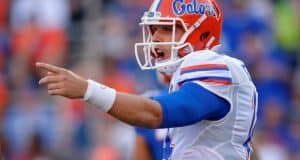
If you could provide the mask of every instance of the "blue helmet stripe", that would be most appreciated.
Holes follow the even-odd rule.
[[[151,12],[155,12],[159,9],[161,2],[161,0],[155,0],[152,5],[149,11]]]
[[[161,3],[162,0],[159,0],[159,2],[155,10],[156,11],[158,11],[159,7],[160,7]]]

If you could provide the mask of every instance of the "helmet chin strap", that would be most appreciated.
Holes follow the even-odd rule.
[[[171,76],[176,70],[180,65],[179,62],[178,64],[174,65],[176,64],[172,65],[170,65],[162,67],[157,68],[157,71],[164,73],[169,76]]]
[[[179,46],[175,48],[177,50],[177,54],[179,57],[180,58],[181,58],[194,51],[194,47],[189,43],[185,43],[185,44]]]
[[[181,64],[182,61],[179,61],[175,62],[175,63],[160,67],[157,68],[157,71],[160,72],[164,73],[169,76],[173,76],[172,75],[178,68]],[[176,59],[180,59],[179,57]]]
[[[211,46],[215,40],[215,37],[213,35],[206,44],[205,48],[208,49],[212,48],[211,47]]]

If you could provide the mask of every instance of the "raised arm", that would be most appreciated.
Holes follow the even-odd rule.
[[[90,93],[93,94],[98,94],[96,95],[88,95],[91,97],[96,98],[100,101],[102,100],[105,106],[105,111],[116,118],[131,125],[144,127],[151,128],[155,128],[159,127],[162,122],[162,110],[160,104],[156,101],[139,96],[125,93],[116,92],[114,97],[112,89],[105,86],[101,86],[93,92],[97,92],[99,93]],[[39,81],[39,85],[46,85],[48,90],[48,94],[55,96],[62,96],[67,98],[76,99],[81,99],[86,98],[88,102],[88,100],[85,96],[87,90],[89,85],[91,86],[93,82],[86,79],[76,74],[69,70],[55,66],[50,64],[42,63],[37,63],[36,66],[40,69],[48,71],[48,74]],[[102,96],[100,92],[105,92],[107,88],[109,94],[106,97]],[[102,106],[98,104],[100,110]]]
[[[161,128],[178,127],[193,124],[202,120],[218,120],[224,117],[229,112],[230,104],[224,99],[210,92],[201,86],[191,82],[184,85],[177,91],[170,94],[164,95],[150,99],[145,98],[141,96],[117,92],[112,88],[106,86],[91,80],[87,80],[79,76],[68,70],[48,64],[42,63],[37,63],[37,67],[48,71],[48,75],[43,78],[38,82],[42,85],[47,85],[49,94],[61,96],[69,98],[82,98],[102,111],[106,112],[118,119],[131,125],[150,128]]]

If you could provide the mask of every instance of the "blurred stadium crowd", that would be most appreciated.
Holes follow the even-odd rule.
[[[118,121],[102,113],[91,107],[84,107],[85,103],[79,100],[73,101],[47,95],[46,90],[38,86],[37,82],[42,72],[34,69],[34,62],[41,61],[66,67],[79,74],[102,82],[121,91],[136,93],[141,93],[150,89],[163,88],[156,81],[155,73],[151,71],[141,71],[138,67],[134,57],[134,43],[141,40],[141,30],[138,26],[139,18],[152,2],[148,0],[0,0],[0,139],[2,156],[7,159],[18,160],[41,159],[67,159],[116,160],[132,160],[135,134],[133,128]],[[300,160],[300,9],[300,0],[220,0],[225,16],[223,35],[223,52],[241,59],[245,62],[257,86],[259,94],[259,115],[255,135],[255,148],[261,160]]]

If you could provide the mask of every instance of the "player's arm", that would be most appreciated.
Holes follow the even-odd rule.
[[[160,96],[154,97],[150,99],[135,95],[123,93],[118,93],[112,108],[110,109],[108,113],[117,118],[132,125],[145,127],[152,128],[162,128],[179,127],[193,124],[202,120],[218,120],[224,117],[229,112],[230,108],[230,104],[224,99],[216,95],[204,88],[194,83],[190,82],[183,85],[178,91]]]
[[[152,99],[148,99],[141,96],[116,92],[115,90],[100,84],[93,81],[88,81],[68,70],[48,64],[38,63],[37,67],[44,69],[51,73],[40,80],[39,83],[42,84],[47,85],[49,94],[63,96],[69,98],[83,98],[90,103],[95,105],[101,110],[110,114],[121,121],[137,126],[152,128],[164,128],[182,126],[192,124],[205,119],[212,120],[216,120],[225,116],[229,110],[230,106],[228,102],[196,84],[190,83],[184,85],[179,91]]]
[[[118,93],[112,108],[108,111],[109,114],[115,117],[124,122],[131,124],[135,126],[138,126],[150,128],[158,128],[162,122],[162,110],[160,105],[158,102],[141,96],[124,93]]]
[[[62,68],[49,64],[41,63],[37,63],[36,66],[40,69],[48,71],[48,75],[42,78],[39,82],[40,85],[46,85],[48,90],[48,94],[55,96],[56,95],[74,99],[86,98],[84,99],[92,104],[93,104],[99,109],[110,114],[120,120],[127,123],[132,125],[145,127],[150,128],[156,128],[160,126],[162,119],[162,111],[159,103],[158,102],[141,96],[124,93],[116,92],[110,88],[102,85],[93,81],[88,81],[82,77],[79,76],[69,70]]]

